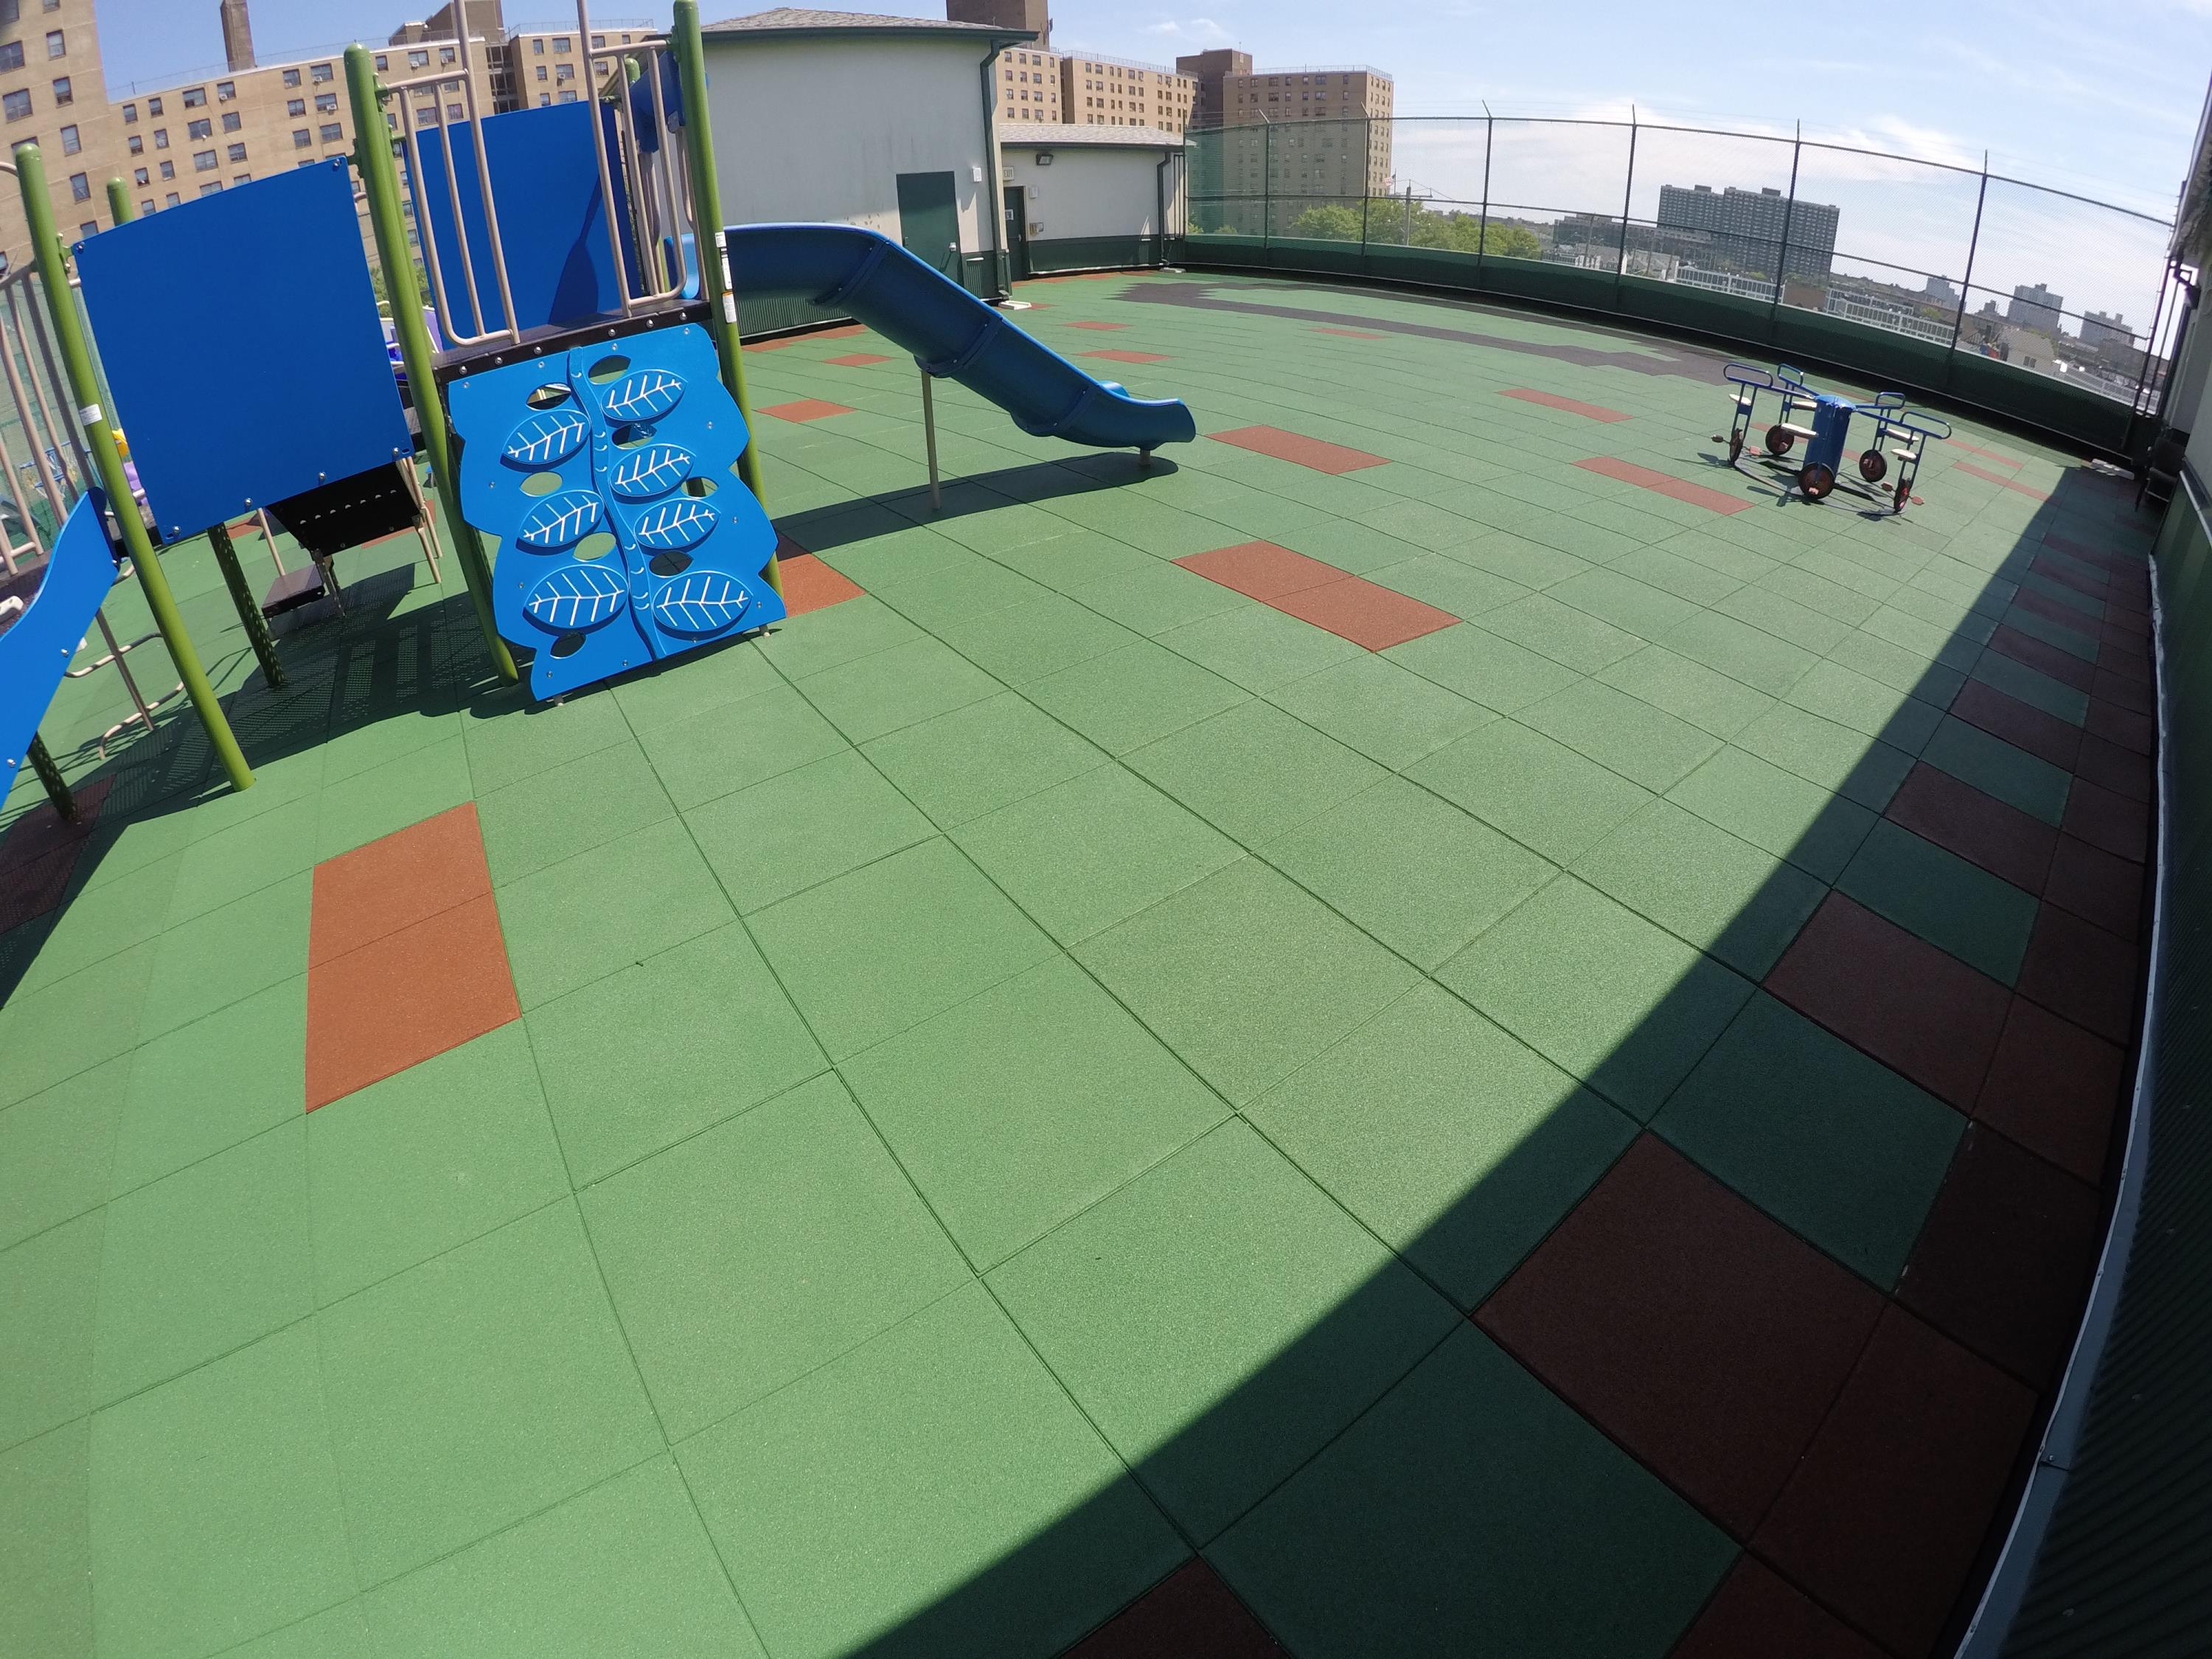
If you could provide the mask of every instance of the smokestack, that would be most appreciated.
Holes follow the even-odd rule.
[[[220,0],[221,25],[228,69],[234,72],[250,70],[257,66],[246,0]]]

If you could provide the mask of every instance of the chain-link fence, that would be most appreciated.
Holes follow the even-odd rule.
[[[2184,308],[2167,255],[2171,223],[2150,214],[2003,177],[1987,169],[1808,139],[1622,121],[1483,117],[1343,120],[1293,119],[1200,131],[1192,137],[1187,227],[1192,237],[1407,246],[1486,262],[1523,261],[1692,288],[1778,309],[1792,308],[1950,350],[2004,361],[2145,411],[2158,406]]]

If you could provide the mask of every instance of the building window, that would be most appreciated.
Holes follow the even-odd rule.
[[[198,195],[204,198],[220,191],[223,187],[221,180],[202,184],[198,189]]]
[[[337,106],[337,96],[333,93],[326,93],[315,95],[315,107],[319,112],[330,113],[336,112]]]
[[[0,23],[14,23],[20,21],[20,0],[0,0]],[[4,274],[4,270],[0,270],[0,274]]]
[[[571,39],[564,35],[555,37],[554,50],[556,54],[566,54],[571,50]]]
[[[210,137],[212,132],[212,122],[207,118],[189,121],[187,131],[188,141],[204,140]]]
[[[546,81],[548,77],[547,67],[544,64],[535,65],[535,79],[538,82],[542,82]]]
[[[388,71],[389,67],[388,54],[375,54],[373,65],[379,73]]]
[[[447,118],[449,122],[462,122],[467,118],[464,104],[448,104],[446,109]]]
[[[282,75],[282,84],[287,88],[298,88],[301,83],[301,71],[295,67],[283,69]]]
[[[211,171],[216,169],[219,164],[216,154],[213,149],[195,152],[193,158],[194,171]]]
[[[533,38],[532,44],[532,49],[534,55],[544,55],[545,49],[545,40],[542,38]]]
[[[606,42],[605,34],[595,34],[591,37],[591,46],[595,50],[605,49]]]
[[[230,164],[234,165],[243,164],[246,160],[246,146],[242,143],[231,144],[228,148],[228,159]]]
[[[165,180],[173,179],[175,176],[175,169],[173,161],[162,161],[158,165],[159,176]]]
[[[307,109],[306,101],[301,99],[293,99],[287,101],[287,112],[289,117],[295,118],[304,116]]]
[[[32,112],[31,94],[26,89],[15,89],[0,95],[0,112],[4,112],[5,120],[11,122],[27,118]]]
[[[311,130],[305,128],[293,130],[292,140],[295,149],[311,147],[313,141],[313,136]]]
[[[155,211],[155,204],[150,198],[141,200],[138,204],[141,213],[149,215]]]
[[[244,185],[252,181],[252,175],[249,172],[240,173],[234,176],[231,181],[233,185]]]
[[[62,126],[60,132],[63,152],[66,155],[78,153],[82,148],[78,128],[73,125]]]
[[[166,128],[155,130],[154,138],[155,149],[165,149],[169,147],[169,140]]]
[[[164,205],[167,207],[174,207],[180,204],[180,198],[177,192],[169,192],[166,195]]]
[[[134,170],[133,176],[133,182],[143,188],[150,183],[150,174],[147,168],[140,167]]]
[[[66,46],[64,31],[55,30],[47,33],[46,39],[47,57],[51,59],[66,57]]]
[[[562,64],[556,66],[555,78],[556,82],[568,82],[574,79],[575,67],[573,64]]]
[[[82,222],[78,228],[80,240],[88,238],[97,234],[100,228],[97,221]]]
[[[185,89],[181,95],[181,102],[185,108],[202,107],[207,103],[205,88],[191,88]]]
[[[147,101],[148,112],[151,117],[161,117],[164,112],[163,100],[159,96],[152,96]]]
[[[540,106],[547,106],[551,105],[552,100],[550,93],[542,93],[538,94],[538,102]]]
[[[322,125],[319,130],[321,141],[326,143],[342,141],[343,135],[343,125],[337,123]]]
[[[70,174],[69,181],[73,200],[81,201],[90,199],[91,188],[88,173],[83,173]]]
[[[123,121],[126,125],[135,125],[138,119],[137,106],[134,103],[125,103],[121,106]]]
[[[440,66],[450,66],[456,63],[456,50],[452,47],[444,47],[440,50]]]
[[[562,92],[558,94],[558,102],[564,104],[574,103],[577,101],[577,94],[574,90]]]
[[[409,68],[413,69],[421,69],[428,67],[429,60],[428,51],[413,51],[409,53]]]
[[[217,102],[227,102],[234,100],[236,94],[234,82],[227,81],[216,84]]]
[[[241,114],[238,112],[225,112],[222,118],[222,130],[226,132],[235,132],[240,131],[242,121]]]
[[[25,59],[21,42],[0,43],[0,71],[22,68]]]

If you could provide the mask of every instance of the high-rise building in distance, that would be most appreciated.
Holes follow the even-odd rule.
[[[233,72],[256,68],[256,62],[246,0],[221,0],[219,16],[228,68]]]
[[[1192,79],[1196,88],[1191,125],[1194,131],[1223,125],[1224,84],[1228,76],[1249,75],[1254,67],[1251,54],[1239,51],[1218,48],[1195,54],[1178,56],[1174,65],[1178,73]]]
[[[2059,333],[2064,303],[2063,297],[2039,284],[2016,286],[2006,311],[2006,319],[2015,325],[2053,334]]]
[[[1692,186],[1662,185],[1656,220],[1660,230],[1695,234],[1668,249],[1703,267],[1717,261],[1723,267],[1771,276],[1779,271],[1786,278],[1823,280],[1832,274],[1839,214],[1838,206],[1790,198],[1776,188],[1746,190],[1730,185],[1719,191],[1703,185]]]
[[[1389,193],[1392,187],[1392,78],[1364,65],[1279,71],[1240,71],[1223,75],[1218,188],[1231,196],[1318,198],[1354,201]]]
[[[1036,35],[1035,46],[1041,50],[1049,50],[1052,21],[1048,15],[1047,0],[946,0],[946,21],[985,25],[1003,29],[1029,31]]]

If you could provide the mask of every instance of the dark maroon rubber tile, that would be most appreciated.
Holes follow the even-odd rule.
[[[1265,602],[1285,593],[1346,579],[1346,571],[1265,540],[1255,540],[1181,557],[1173,562],[1217,583]]]
[[[2111,599],[2109,580],[2086,574],[2064,560],[2038,556],[2031,560],[2030,569],[2038,574],[2101,603]]]
[[[2016,997],[1973,1115],[2093,1186],[2100,1184],[2110,1154],[2112,1125],[2125,1081],[2125,1057],[2123,1049],[2022,997]]]
[[[2134,940],[2140,937],[2145,866],[2069,836],[2059,836],[2044,890],[2044,898],[2124,939]]]
[[[1878,1646],[1827,1613],[1754,1556],[1740,1556],[1711,1601],[1671,1651],[1668,1659],[1887,1659]]]
[[[95,827],[112,780],[101,778],[71,789],[77,816],[74,821],[64,818],[50,801],[42,801],[17,817],[0,841],[0,933],[58,908],[68,896],[81,854]]]
[[[2096,666],[2056,646],[2005,625],[1997,626],[1990,641],[1990,648],[2087,694],[2098,678]]]
[[[1753,504],[1747,499],[1674,477],[1668,474],[1611,457],[1595,457],[1577,460],[1575,465],[1723,515],[1745,511]]]
[[[2086,725],[2087,731],[2119,746],[2148,757],[2154,751],[2155,724],[2148,715],[2093,696]]]
[[[1195,1558],[1065,1654],[1062,1659],[1285,1659],[1285,1651],[1206,1563]]]
[[[2051,825],[1927,763],[1917,762],[1884,811],[1887,817],[2033,894],[2041,890],[2058,834]]]
[[[1961,1595],[2033,1417],[2034,1396],[2026,1387],[1910,1313],[1887,1309],[1832,1412],[1753,1542],[1758,1553],[1904,1659],[1929,1656]]]
[[[1387,463],[1386,458],[1264,425],[1257,425],[1208,434],[1215,440],[1334,476]]]
[[[1520,387],[1502,390],[1500,395],[1607,422],[1621,422],[1632,418],[1629,413],[1530,388]]]
[[[2012,605],[2090,639],[2100,639],[2106,624],[2077,609],[2037,590],[2022,586],[2014,596]]]
[[[1936,1328],[2039,1390],[2053,1377],[2070,1346],[2099,1244],[2100,1200],[2095,1189],[1984,1124],[1977,1123],[1961,1139],[1899,1285],[1898,1299]]]
[[[2136,688],[2136,694],[2142,701],[2145,713],[2154,705],[2154,672],[2148,653],[2141,650],[2100,644],[2097,665],[2100,687],[2108,680]]]
[[[1755,1528],[1819,1427],[1881,1310],[1881,1297],[1869,1286],[1649,1134],[1644,1135],[1476,1315],[1478,1322],[1564,1397],[1741,1538]]]
[[[2111,572],[2124,568],[2126,562],[2111,550],[2090,546],[2058,533],[2045,532],[2041,538],[2045,544],[2076,558],[2096,564]]]
[[[1990,471],[1971,462],[1958,462],[1954,464],[1956,470],[1993,483],[2039,501],[2049,500],[2048,492],[2019,483],[2015,479]]]
[[[1954,697],[1950,711],[1962,720],[2064,769],[2071,770],[2081,736],[2081,728],[2012,696],[1980,680],[1969,678]]]
[[[2077,776],[2124,798],[2148,803],[2153,793],[2153,771],[2150,757],[2093,734],[2085,732],[2073,769]]]
[[[2133,799],[2076,776],[2069,791],[2062,824],[2065,832],[2121,857],[2143,861],[2148,854],[2149,807],[2146,802]]]
[[[1979,1092],[2003,1029],[2012,994],[2006,988],[1948,953],[1832,891],[1771,970],[1764,984],[1769,992],[1962,1111],[1970,1109]]]
[[[2139,963],[2137,947],[2051,902],[2040,906],[2016,985],[2018,991],[2054,1012],[2113,1042],[2125,1045],[2131,1037],[2136,985]]]
[[[2095,671],[2089,690],[2095,699],[2112,703],[2124,709],[2147,717],[2154,713],[2154,693],[2148,676],[2141,678],[2102,665]]]
[[[1348,576],[1339,580],[1286,593],[1265,601],[1277,610],[1304,620],[1372,651],[1379,651],[1459,623],[1459,617],[1359,577]]]

